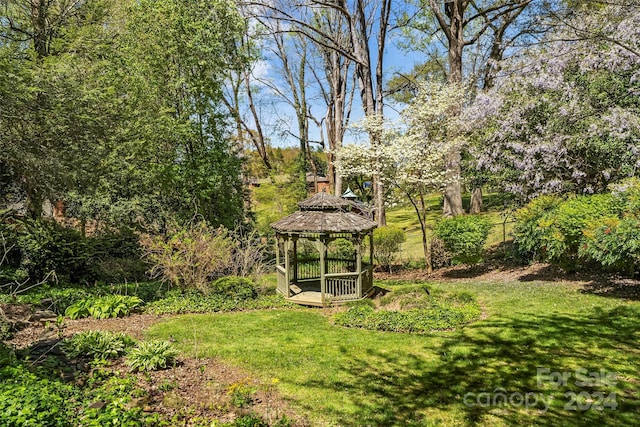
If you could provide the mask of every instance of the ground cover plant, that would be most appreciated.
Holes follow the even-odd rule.
[[[90,300],[105,296],[109,296],[115,300],[114,296],[123,296],[137,298],[146,303],[161,299],[167,294],[167,287],[156,281],[148,282],[132,282],[113,285],[98,284],[91,286],[48,283],[32,287],[26,287],[24,292],[20,289],[13,293],[5,287],[0,294],[0,303],[12,303],[37,305],[63,315],[69,306],[85,301],[90,305]]]
[[[441,330],[452,329],[470,322],[478,318],[481,313],[481,308],[473,296],[468,293],[447,293],[437,290],[430,291],[426,285],[409,285],[397,288],[380,299],[376,305],[372,300],[364,300],[350,305],[346,311],[339,312],[333,317],[336,325],[382,331],[407,332],[418,332],[423,333],[435,330]]]
[[[231,364],[242,366],[265,380],[277,375],[279,391],[294,402],[301,413],[309,416],[315,425],[441,425],[454,426],[567,425],[635,425],[640,423],[640,404],[637,365],[640,355],[637,345],[640,322],[640,304],[637,299],[618,298],[616,293],[593,294],[590,290],[573,283],[533,282],[430,283],[429,289],[472,293],[482,306],[485,314],[480,320],[454,331],[436,331],[425,334],[407,334],[338,327],[320,310],[275,310],[220,314],[179,316],[152,327],[148,336],[159,339],[175,338],[177,347],[190,356],[221,358]],[[591,373],[602,376],[599,381],[580,381]],[[556,381],[556,374],[570,376],[568,381]],[[530,400],[526,406],[523,400],[526,395]]]
[[[86,378],[85,387],[80,387],[72,383],[65,382],[51,370],[47,375],[40,370],[34,370],[31,363],[16,363],[0,368],[0,423],[4,426],[12,427],[25,426],[48,426],[63,427],[112,425],[117,426],[167,426],[172,424],[162,420],[157,415],[143,412],[141,408],[131,404],[134,398],[141,396],[142,390],[137,388],[135,380],[131,377],[123,377],[103,369],[95,369]]]
[[[276,308],[295,307],[296,305],[286,302],[281,295],[274,294],[272,289],[271,294],[265,294],[259,295],[254,298],[243,299],[239,298],[231,298],[217,294],[210,294],[206,295],[196,291],[187,292],[175,291],[170,292],[165,298],[155,301],[145,306],[145,312],[155,314],[209,313]]]

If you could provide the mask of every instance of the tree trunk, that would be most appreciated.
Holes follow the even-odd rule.
[[[479,186],[474,188],[471,197],[470,210],[470,214],[479,214],[482,210],[483,201],[482,198],[482,188]]]
[[[464,210],[462,204],[462,191],[460,177],[461,173],[460,162],[460,152],[456,149],[448,154],[447,159],[447,182],[444,193],[443,216],[446,217],[452,217],[464,214]]]

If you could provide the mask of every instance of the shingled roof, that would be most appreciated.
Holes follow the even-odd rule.
[[[344,210],[348,210],[350,206],[350,202],[337,196],[324,192],[320,192],[305,200],[298,203],[301,211],[321,211]]]
[[[300,210],[278,221],[271,224],[272,228],[281,233],[357,233],[369,231],[376,227],[376,223],[361,215],[349,211],[352,203],[339,197],[323,192],[315,195],[299,203]]]

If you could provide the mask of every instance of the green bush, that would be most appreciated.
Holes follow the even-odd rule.
[[[596,230],[607,222],[618,218],[624,210],[624,203],[622,199],[611,194],[600,194],[588,196],[575,196],[565,200],[548,196],[544,196],[534,200],[516,212],[516,225],[514,229],[514,243],[519,255],[527,259],[556,263],[569,270],[577,269],[586,259],[580,249],[584,244],[585,230]]]
[[[125,334],[118,334],[107,331],[85,331],[73,335],[73,336],[64,340],[61,345],[66,354],[71,357],[87,356],[96,359],[115,359],[125,354],[129,348],[135,344],[134,340]]]
[[[23,220],[21,230],[18,236],[18,247],[21,253],[21,267],[27,271],[30,278],[34,281],[41,281],[49,271],[55,271],[59,279],[65,279],[72,282],[78,282],[86,270],[86,263],[90,256],[90,252],[86,241],[77,230],[63,227],[54,221],[38,220]]]
[[[343,259],[353,259],[355,250],[354,244],[348,239],[344,238],[339,238],[329,243],[327,250],[328,250],[329,257],[333,257]]]
[[[234,276],[227,276],[218,279],[210,284],[210,291],[212,294],[219,295],[225,298],[236,300],[240,300],[255,299],[257,296],[257,292],[255,284],[250,280],[246,278]]]
[[[377,264],[383,267],[391,267],[392,265],[397,259],[401,251],[401,245],[407,240],[404,232],[401,228],[393,226],[383,226],[375,229],[373,233],[374,251],[374,258]]]
[[[452,255],[452,262],[472,265],[482,261],[484,251],[483,247],[485,243],[492,225],[489,219],[483,216],[471,215],[465,215],[442,219],[436,224],[435,231],[436,236],[441,239],[447,251]]]
[[[129,229],[104,231],[89,237],[84,237],[78,230],[61,225],[55,221],[43,219],[36,220],[14,218],[6,212],[0,212],[0,239],[4,239],[6,247],[13,247],[7,255],[6,264],[0,272],[1,277],[17,271],[34,281],[40,281],[51,271],[55,271],[59,280],[70,283],[79,283],[108,282],[130,280],[142,280],[148,267],[141,259],[141,250],[137,235]]]
[[[630,217],[627,218],[610,220],[594,229],[589,230],[585,230],[584,235],[583,243],[580,248],[579,255],[584,258],[593,260],[601,264],[603,267],[632,275],[640,269],[640,220]]]
[[[107,295],[98,297],[91,297],[80,300],[67,307],[64,314],[71,319],[75,319],[88,317],[92,317],[96,319],[103,319],[127,316],[134,309],[142,305],[143,301],[139,297],[124,295]]]
[[[152,340],[139,343],[136,347],[131,350],[127,356],[127,364],[132,371],[150,371],[164,369],[174,365],[179,352],[167,341]]]

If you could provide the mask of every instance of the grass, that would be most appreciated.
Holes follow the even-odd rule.
[[[216,357],[249,370],[254,376],[267,381],[276,376],[279,380],[279,391],[316,425],[371,426],[415,425],[478,426],[537,425],[547,426],[640,425],[640,384],[637,368],[640,357],[640,302],[587,294],[573,284],[537,282],[494,283],[431,284],[434,289],[470,292],[477,296],[485,311],[483,319],[455,331],[415,335],[342,328],[332,324],[324,311],[317,309],[275,310],[223,314],[178,316],[151,328],[150,338],[168,339],[172,335],[182,351],[192,356]],[[617,408],[570,410],[572,392],[590,398],[577,402],[584,408],[605,403],[598,393],[614,398]],[[615,381],[589,386],[578,383],[576,376],[587,372],[615,374]],[[477,405],[478,396],[497,396],[500,391],[515,399],[515,404]],[[538,374],[538,368],[571,376],[564,384],[554,384]],[[518,394],[538,397],[538,404],[530,409],[518,404]]]

